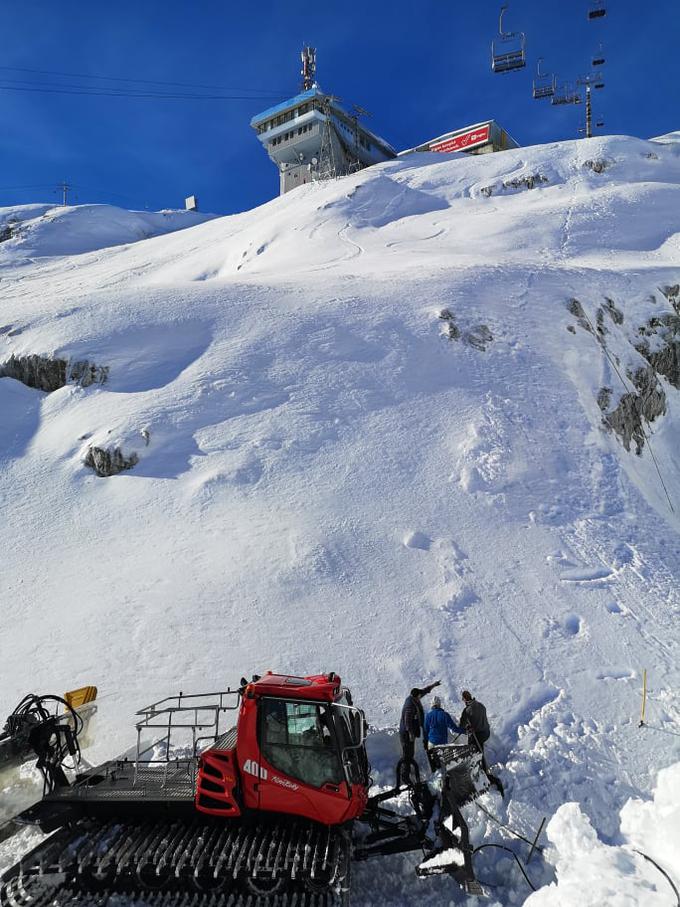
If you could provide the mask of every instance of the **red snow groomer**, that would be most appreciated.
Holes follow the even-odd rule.
[[[461,807],[490,787],[481,754],[468,745],[434,747],[435,781],[421,781],[419,776],[372,797],[364,715],[335,673],[302,677],[269,673],[220,693],[170,697],[138,711],[137,744],[130,754],[81,771],[77,741],[80,720],[77,709],[51,716],[43,697],[27,697],[8,721],[0,749],[20,761],[26,758],[29,739],[44,780],[43,800],[12,819],[0,838],[29,824],[50,835],[0,878],[0,904],[16,907],[89,903],[103,905],[123,894],[158,907],[237,907],[349,904],[351,861],[421,850],[424,858],[417,869],[418,875],[449,874],[469,893],[482,893],[472,870],[472,851]],[[411,807],[407,815],[385,807],[386,801],[408,793]],[[227,715],[236,715],[236,726],[226,731]]]

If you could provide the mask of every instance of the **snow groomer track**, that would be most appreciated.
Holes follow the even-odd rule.
[[[349,881],[349,841],[343,833],[302,821],[283,826],[275,821],[254,823],[144,822],[137,825],[82,820],[73,827],[60,830],[23,859],[16,875],[5,882],[0,892],[0,904],[15,907],[76,903],[101,904],[121,895],[155,905],[200,905],[204,907],[241,907],[265,903],[270,907],[331,907],[342,902],[342,889]]]

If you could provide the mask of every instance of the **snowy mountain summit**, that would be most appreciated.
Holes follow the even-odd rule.
[[[374,779],[390,783],[400,707],[409,687],[441,677],[444,705],[456,716],[463,687],[486,703],[493,731],[488,753],[506,783],[507,799],[487,794],[486,809],[531,840],[545,815],[550,849],[528,865],[535,895],[503,851],[481,850],[477,865],[494,903],[539,905],[674,904],[672,889],[652,858],[680,885],[679,853],[667,843],[680,835],[680,676],[680,144],[674,132],[655,141],[610,137],[526,148],[480,157],[413,154],[334,182],[305,186],[252,211],[168,231],[119,209],[55,211],[0,209],[0,476],[3,611],[0,714],[7,714],[29,688],[43,693],[95,682],[103,695],[93,759],[121,752],[130,743],[129,716],[138,706],[172,692],[217,689],[268,668],[295,673],[338,670],[375,729]],[[358,904],[465,903],[450,880],[419,881],[399,862],[389,878],[371,868]],[[470,821],[473,838],[518,843],[480,811]],[[645,727],[638,728],[644,668],[649,686]]]

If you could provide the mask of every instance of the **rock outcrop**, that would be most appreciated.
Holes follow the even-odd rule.
[[[606,170],[611,166],[611,161],[603,160],[586,160],[583,165],[585,168],[589,169],[598,174],[602,173]]]
[[[493,335],[487,325],[483,324],[476,325],[466,331],[462,331],[457,323],[455,314],[447,308],[440,311],[438,318],[446,324],[445,336],[452,340],[461,340],[465,343],[481,351],[485,351],[488,344],[494,340]]]
[[[52,392],[61,388],[70,382],[85,387],[95,384],[105,384],[110,369],[106,366],[98,366],[86,360],[72,362],[66,359],[48,357],[35,354],[17,356],[13,354],[6,362],[0,365],[0,377],[10,377],[20,381],[27,386],[47,392]]]
[[[646,438],[644,423],[650,423],[666,412],[666,394],[658,376],[662,376],[680,390],[680,314],[667,312],[652,318],[638,329],[640,340],[633,343],[635,350],[647,361],[647,365],[628,370],[627,377],[632,387],[619,398],[615,409],[609,410],[614,393],[612,387],[602,387],[597,396],[597,403],[603,414],[603,426],[618,434],[626,450],[630,452],[632,443],[638,456],[642,452]],[[598,307],[595,318],[591,320],[579,300],[573,298],[567,302],[567,309],[577,321],[577,325],[596,339],[615,370],[624,382],[620,358],[609,349],[607,337],[611,330],[624,324],[624,314],[610,298],[605,298],[604,304]],[[671,302],[677,298],[680,307],[680,287],[666,287],[662,291]],[[577,331],[574,325],[567,325],[573,334]],[[610,316],[609,328],[605,316]]]
[[[612,389],[607,387],[601,389],[598,395],[597,402],[603,413],[603,422],[605,426],[614,431],[620,436],[626,450],[630,451],[632,442],[635,442],[635,453],[641,454],[646,438],[644,421],[650,423],[666,412],[666,395],[659,382],[654,368],[650,365],[639,369],[629,377],[634,386],[635,390],[622,395],[615,409],[607,413],[611,401]]]
[[[96,446],[89,447],[84,460],[84,465],[94,470],[99,477],[110,477],[132,468],[139,462],[139,456],[134,452],[127,456],[117,447],[107,449]]]
[[[541,174],[531,174],[503,181],[500,185],[494,184],[480,188],[480,191],[483,196],[489,198],[500,190],[521,190],[532,189],[538,186],[549,182],[548,178]]]

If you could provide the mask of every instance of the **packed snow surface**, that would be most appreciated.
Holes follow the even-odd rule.
[[[458,713],[460,690],[467,687],[487,705],[493,733],[488,749],[509,796],[484,795],[487,810],[531,840],[545,815],[550,846],[528,864],[536,904],[585,905],[577,858],[590,879],[612,875],[612,904],[673,904],[659,871],[623,845],[638,847],[678,877],[679,849],[667,847],[653,817],[679,809],[678,776],[658,772],[680,761],[680,592],[680,396],[673,366],[675,305],[680,298],[680,143],[611,137],[526,148],[483,157],[411,155],[335,182],[302,187],[255,210],[139,241],[162,222],[108,208],[0,210],[0,233],[12,215],[31,228],[0,243],[0,364],[34,355],[108,367],[107,381],[45,393],[9,377],[0,379],[1,714],[8,713],[25,692],[58,692],[89,682],[101,689],[93,760],[115,755],[134,742],[128,720],[135,709],[168,693],[220,689],[251,673],[339,671],[376,730],[370,742],[377,782],[390,783],[397,750],[394,729],[407,689],[441,677],[444,706]],[[421,882],[412,875],[415,858],[356,868],[355,904],[465,903],[465,898],[446,876]],[[642,426],[641,453],[602,423],[622,402],[641,409],[633,378],[658,352],[667,375],[651,371],[657,417]],[[497,904],[521,904],[531,893],[509,853],[488,849],[475,856],[479,874]],[[83,464],[90,446],[138,457],[132,469],[104,479]],[[525,857],[528,849],[473,806],[466,812],[473,839],[503,842]],[[647,725],[638,729],[642,670],[648,671]]]

